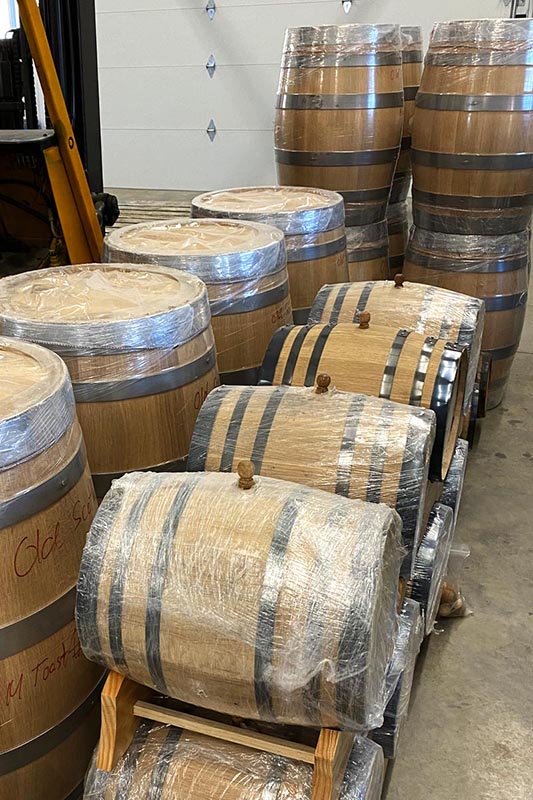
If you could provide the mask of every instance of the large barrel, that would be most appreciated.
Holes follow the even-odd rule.
[[[40,800],[39,764],[33,764],[42,756],[50,770],[57,761],[50,753],[59,739],[62,721],[73,713],[93,691],[102,671],[82,657],[74,621],[76,583],[84,542],[97,506],[67,369],[59,357],[44,348],[0,336],[0,574],[2,583],[2,602],[0,606],[0,689],[2,700],[0,715],[0,795]],[[15,787],[19,777],[29,791],[9,795],[7,787]],[[81,780],[85,766],[77,760],[76,786]]]
[[[258,223],[225,219],[177,219],[120,228],[109,234],[104,247],[104,258],[111,262],[152,262],[194,274],[206,282],[211,308],[213,329],[221,378],[224,383],[256,383],[259,367],[271,335],[279,325],[291,322],[292,316],[284,239],[280,230]]]
[[[402,328],[368,325],[367,315],[361,318],[359,326],[351,324],[296,326],[287,326],[279,330],[272,339],[263,364],[260,382],[267,385],[284,385],[307,386],[313,385],[318,374],[323,373],[330,375],[333,383],[338,389],[372,395],[384,399],[432,409],[437,417],[436,438],[430,465],[430,476],[439,480],[445,476],[451,461],[462,418],[462,409],[467,368],[466,351],[460,346]]]
[[[396,509],[402,519],[403,542],[412,554],[420,541],[429,464],[435,433],[434,415],[427,411],[375,398],[336,391],[328,391],[328,377],[321,376],[319,388],[277,387],[222,387],[214,391],[207,400],[197,421],[187,467],[189,471],[235,471],[240,460],[251,459],[260,474],[301,483],[352,498],[374,502],[382,502]],[[304,439],[297,433],[305,430]]]
[[[399,27],[394,25],[355,24],[351,25],[292,28],[286,32],[278,92],[275,125],[275,154],[280,185],[314,186],[339,191],[345,199],[348,225],[364,225],[384,219],[401,138],[403,111],[403,90]]]
[[[410,157],[412,122],[415,106],[415,101],[420,82],[423,65],[423,48],[422,29],[417,26],[400,26],[404,104],[403,128],[402,133],[401,148],[394,175],[390,199],[391,205],[406,200],[411,182],[411,161]]]
[[[293,319],[296,324],[305,324],[314,296],[324,282],[339,282],[347,279],[346,242],[344,223],[344,205],[342,197],[336,193],[318,189],[293,187],[266,186],[237,188],[202,194],[192,200],[192,217],[211,217],[244,219],[267,224],[280,229],[285,235],[290,291],[293,310]]]
[[[388,279],[389,275],[389,245],[387,223],[384,221],[367,225],[346,227],[348,270],[348,279],[352,281]]]
[[[290,800],[310,800],[312,793],[313,767],[308,764],[175,728],[142,722],[136,732],[132,744],[111,773],[96,770],[94,761],[87,777],[84,800],[109,800],[122,797],[121,788],[127,787],[130,800],[149,798],[160,800],[173,800],[178,797],[199,798],[206,800],[264,800],[268,797]],[[383,754],[379,746],[365,738],[357,736],[348,760],[339,800],[380,800],[384,774]]]
[[[417,97],[413,121],[412,140],[414,220],[417,226],[448,233],[497,235],[525,230],[529,222],[533,200],[532,186],[533,176],[533,19],[485,19],[439,23],[434,28]]]
[[[371,732],[372,739],[382,747],[386,759],[395,759],[401,727],[407,716],[417,657],[424,637],[424,627],[420,604],[416,601],[406,597],[403,601],[399,617],[398,631],[393,656],[387,678],[387,684],[392,688],[392,694],[385,710],[383,723],[381,727]]]
[[[309,323],[335,323],[359,322],[360,313],[366,311],[370,313],[374,324],[402,326],[420,333],[442,339],[455,341],[468,350],[468,370],[465,387],[464,411],[469,412],[479,363],[485,313],[483,301],[472,297],[432,286],[404,281],[400,273],[394,281],[371,281],[340,285],[324,286],[317,296],[310,312]]]
[[[426,533],[417,554],[413,574],[407,586],[407,593],[409,597],[420,603],[424,616],[424,628],[426,636],[432,632],[438,611],[443,583],[446,576],[448,561],[454,534],[454,511],[441,503],[435,503],[430,515]]]
[[[518,348],[525,317],[528,288],[530,257],[528,232],[496,236],[461,236],[430,232],[414,227],[411,232],[403,270],[405,277],[411,280],[461,292],[484,300],[486,311],[482,351],[490,355],[492,361],[488,392],[487,408],[493,408],[501,402],[509,376],[514,355]]]
[[[403,265],[405,252],[409,237],[408,211],[406,201],[388,205],[387,213],[387,227],[389,250],[389,277],[393,278],[395,274],[400,271]]]
[[[0,281],[0,325],[5,333],[39,343],[58,352],[67,363],[73,384],[78,414],[85,438],[98,497],[104,495],[114,477],[131,470],[148,469],[183,470],[198,410],[205,396],[219,382],[206,288],[200,280],[187,274],[151,265],[79,265],[27,273]]]
[[[393,510],[261,476],[252,485],[251,472],[241,471],[241,478],[231,474],[197,473],[127,475],[115,482],[98,511],[84,552],[77,593],[77,624],[85,655],[169,696],[224,713],[281,723],[368,729],[384,710],[384,675],[392,652],[398,576],[402,557],[400,517]]]

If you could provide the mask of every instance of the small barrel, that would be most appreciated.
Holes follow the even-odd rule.
[[[432,632],[438,611],[443,583],[446,576],[447,566],[454,535],[454,511],[441,503],[435,503],[430,515],[425,535],[417,554],[413,574],[407,585],[407,595],[421,604],[424,617],[424,628],[426,637]]]
[[[389,277],[393,278],[395,274],[399,272],[403,265],[405,252],[409,238],[409,234],[408,211],[406,201],[389,205],[387,211],[387,227],[389,250]]]
[[[0,571],[2,586],[2,601],[0,605],[0,689],[2,700],[0,716],[0,793],[2,797],[11,796],[4,789],[22,768],[30,786],[41,769],[35,762],[59,740],[62,720],[70,716],[92,691],[102,671],[82,657],[74,621],[76,581],[86,536],[96,509],[96,502],[68,372],[60,358],[46,349],[5,337],[0,337]],[[76,784],[82,779],[84,767],[77,761]],[[48,749],[39,748],[46,741]]]
[[[199,408],[210,390],[219,383],[206,287],[197,278],[178,271],[150,265],[98,265],[71,266],[27,273],[0,281],[0,325],[6,334],[37,342],[56,351],[64,358],[72,379],[78,414],[84,434],[97,495],[102,498],[113,479],[128,471],[151,468],[168,471],[184,469],[190,440]]]
[[[412,143],[414,224],[430,230],[454,234],[497,235],[522,231],[528,226],[533,202],[532,184],[533,178],[533,19],[485,19],[437,23],[433,31],[413,117]]]
[[[501,402],[509,377],[514,355],[518,348],[525,317],[528,289],[530,257],[528,232],[498,236],[463,236],[434,233],[413,226],[406,254],[403,272],[407,279],[457,291],[484,300],[486,312],[482,347],[482,351],[490,355],[492,361],[487,404],[488,408],[493,408]]]
[[[361,315],[359,326],[351,324],[296,326],[287,326],[279,330],[272,339],[263,364],[260,383],[264,385],[284,385],[307,386],[313,385],[318,374],[325,373],[331,377],[333,385],[340,390],[362,393],[397,402],[431,409],[436,413],[437,421],[435,443],[430,464],[430,476],[439,480],[445,477],[452,457],[462,418],[462,409],[467,369],[466,352],[461,346],[402,328],[369,325],[370,314]]]
[[[324,286],[317,296],[310,312],[309,323],[358,323],[360,313],[368,311],[374,324],[402,326],[422,334],[433,336],[439,339],[455,341],[466,348],[468,353],[468,370],[465,387],[464,412],[469,413],[479,361],[485,314],[483,301],[475,298],[432,286],[405,281],[402,274],[397,274],[395,281],[371,281],[340,285]]]
[[[213,392],[207,400],[197,421],[187,467],[189,471],[235,471],[240,460],[251,458],[258,473],[272,477],[299,482],[347,497],[374,502],[382,502],[396,509],[402,520],[403,541],[411,555],[422,538],[423,514],[430,458],[435,434],[435,416],[427,411],[375,398],[328,390],[329,376],[320,375],[317,388],[279,387],[221,387]],[[299,436],[298,431],[305,431],[305,437]],[[413,566],[409,557],[407,567]]]
[[[344,205],[342,197],[338,193],[317,189],[293,187],[266,186],[237,188],[202,194],[192,200],[192,217],[210,217],[244,219],[267,224],[280,229],[285,235],[290,290],[294,324],[305,324],[314,296],[324,282],[337,282],[347,280],[346,241],[344,222]]]
[[[84,800],[102,800],[106,798],[122,798],[121,789],[127,785],[129,799],[136,800],[143,798],[175,798],[179,797],[234,800],[265,800],[269,797],[287,800],[312,800],[313,767],[309,764],[165,725],[141,722],[126,753],[111,772],[97,771],[94,759],[86,780]],[[348,761],[339,800],[380,800],[384,775],[384,756],[378,745],[365,738],[356,736]]]
[[[297,484],[254,475],[252,462],[239,463],[239,476],[213,473],[146,474],[127,475],[115,482],[98,511],[84,551],[77,594],[77,624],[85,655],[173,698],[225,713],[279,723],[368,729],[384,710],[384,675],[392,653],[398,576],[402,556],[400,519],[396,512],[384,506],[344,498]]]
[[[348,270],[348,279],[351,281],[388,279],[389,275],[389,245],[387,224],[384,220],[373,224],[360,226],[346,227]]]
[[[452,461],[447,475],[443,485],[441,499],[442,504],[452,509],[454,516],[454,527],[457,521],[463,489],[465,476],[467,467],[469,446],[468,442],[462,439],[458,439]]]
[[[399,27],[387,24],[355,24],[351,25],[291,28],[286,32],[278,92],[275,125],[275,152],[279,183],[283,185],[316,186],[341,192],[354,225],[364,225],[384,219],[402,133],[403,105],[403,89]]]
[[[111,262],[151,262],[194,274],[207,284],[221,381],[227,384],[256,383],[259,368],[271,335],[278,327],[291,321],[292,313],[283,233],[273,227],[254,222],[225,219],[178,219],[124,227],[109,233],[104,248],[104,259]]]
[[[411,143],[412,121],[415,108],[415,101],[421,78],[423,66],[423,48],[422,29],[417,26],[400,26],[404,103],[404,110],[401,148],[395,170],[389,204],[395,204],[406,200],[411,182],[411,160],[410,155]]]
[[[382,747],[385,758],[390,759],[395,758],[402,725],[407,716],[417,657],[423,640],[424,632],[424,621],[422,616],[420,604],[416,601],[406,597],[403,601],[399,617],[398,632],[393,656],[387,677],[387,685],[391,687],[392,694],[385,710],[383,725],[371,733],[372,739]]]

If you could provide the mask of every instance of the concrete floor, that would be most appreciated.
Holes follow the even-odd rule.
[[[463,589],[474,614],[469,617],[437,624],[440,631],[427,639],[418,663],[409,716],[402,731],[397,757],[387,777],[386,800],[533,800],[533,307],[532,303],[504,402],[483,421],[480,443],[470,457],[455,541],[470,545],[471,555],[464,564]],[[195,193],[113,190],[126,202],[144,196],[154,200],[187,202]]]

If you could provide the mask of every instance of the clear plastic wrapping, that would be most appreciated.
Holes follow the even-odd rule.
[[[401,521],[396,512],[384,506],[353,501],[296,484],[258,476],[250,489],[241,488],[237,475],[212,473],[158,474],[129,474],[114,483],[95,517],[83,556],[78,586],[76,615],[81,644],[87,657],[176,699],[225,713],[287,724],[342,727],[362,731],[380,724],[385,704],[385,675],[394,645],[399,567],[405,551],[401,545]]]
[[[349,284],[327,285],[320,290],[310,311],[308,323],[329,322],[333,323],[358,321],[359,313],[366,311],[370,313],[372,324],[385,325],[398,325],[426,335],[453,341],[467,348],[469,361],[463,408],[466,414],[470,407],[476,378],[484,328],[485,314],[484,302],[480,299],[434,286],[405,281],[400,277],[393,281],[362,281]]]
[[[387,678],[387,683],[390,688],[390,698],[385,711],[383,725],[378,729],[372,732],[372,737],[383,749],[385,758],[391,758],[395,757],[401,727],[407,716],[416,662],[424,635],[424,622],[419,603],[409,598],[405,598],[402,605],[399,621],[398,633],[393,657]]]
[[[46,269],[5,278],[0,281],[0,326],[3,333],[41,344],[63,355],[116,354],[128,351],[173,348],[186,343],[210,327],[210,312],[205,285],[194,276],[150,264],[124,264],[119,265],[86,264]]]
[[[423,44],[422,31],[421,26],[404,26],[400,26],[401,45],[403,50],[415,47],[421,48]]]
[[[259,186],[257,187],[242,187],[206,193],[196,196],[192,202],[192,217],[211,217],[241,219],[259,222],[278,228],[288,237],[320,233],[344,226],[344,204],[341,194],[320,189],[304,187]],[[289,252],[291,242],[290,238],[285,242]]]
[[[297,481],[312,487],[356,499],[384,503],[396,509],[402,520],[403,543],[412,555],[422,537],[422,523],[430,458],[435,436],[435,414],[430,411],[371,397],[332,390],[317,392],[314,387],[223,387],[213,390],[203,405],[193,435],[188,462],[189,471],[234,471],[240,460],[251,458],[260,474],[280,479]],[[299,430],[305,431],[305,438],[298,435]]]
[[[452,509],[454,516],[454,527],[456,524],[459,511],[462,494],[468,459],[469,443],[465,440],[458,438],[450,467],[442,488],[441,503],[446,506]]]
[[[426,252],[428,257],[436,260],[445,258],[454,261],[453,270],[457,272],[483,271],[483,267],[493,261],[515,257],[527,257],[529,252],[529,231],[524,231],[497,236],[453,234],[427,230],[414,225],[411,230],[410,245],[418,251]]]
[[[290,28],[286,30],[283,51],[285,57],[297,53],[313,54],[319,57],[331,52],[348,54],[361,52],[366,53],[371,49],[400,50],[400,31],[399,26],[391,24],[364,24],[328,25],[313,27],[304,27]],[[294,66],[291,62],[287,63],[283,61],[282,66]]]
[[[0,474],[38,455],[52,446],[66,433],[75,421],[75,408],[73,392],[66,366],[56,355],[36,346],[0,335]],[[3,496],[4,487],[9,494],[8,480],[5,474],[0,483],[0,502],[8,499]]]
[[[274,797],[278,800],[311,800],[312,769],[310,765],[173,728],[142,722],[137,730],[132,745],[111,773],[96,770],[94,759],[86,778],[84,800],[110,800],[114,798],[137,800],[156,797],[162,800],[172,800],[177,797],[192,797],[196,800],[263,800]],[[379,800],[384,774],[383,755],[379,747],[368,739],[356,737],[342,785],[340,800]]]
[[[438,23],[434,26],[431,36],[429,48],[429,55],[434,53],[453,54],[465,56],[464,66],[479,65],[512,65],[533,64],[533,54],[529,51],[533,50],[533,21],[529,19],[490,19],[464,20]],[[428,63],[434,63],[431,59]]]
[[[439,607],[442,587],[446,574],[449,556],[453,540],[454,530],[454,515],[451,509],[440,503],[435,503],[430,514],[425,536],[418,551],[412,576],[408,588],[410,597],[419,602],[424,613],[424,620],[425,634],[429,635],[433,629]]]
[[[465,545],[455,544],[450,553],[448,563],[445,582],[443,584],[438,615],[441,618],[460,618],[469,616],[474,613],[466,600],[462,587],[462,580],[465,564],[470,555],[470,549]]]
[[[350,226],[350,212],[348,210],[347,215],[347,224],[349,225],[346,229],[347,251],[348,263],[373,261],[379,259],[387,259],[389,252],[388,234],[387,221],[383,221],[367,225]]]

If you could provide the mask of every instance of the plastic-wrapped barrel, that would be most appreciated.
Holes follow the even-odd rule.
[[[407,197],[411,181],[411,160],[410,156],[412,119],[415,107],[415,99],[420,83],[423,65],[423,48],[422,29],[417,26],[400,26],[402,57],[402,64],[404,103],[403,127],[400,153],[397,161],[389,203],[394,204],[404,201]]]
[[[405,252],[409,237],[408,211],[406,202],[400,202],[389,205],[387,211],[387,228],[389,248],[389,277],[393,278],[395,274],[400,271],[403,265]]]
[[[393,656],[387,678],[387,682],[393,690],[385,711],[383,725],[371,733],[372,739],[382,747],[385,758],[390,759],[395,758],[401,727],[407,716],[416,662],[423,638],[424,628],[420,604],[409,598],[405,598],[400,612],[397,638]]]
[[[223,383],[256,383],[258,370],[270,337],[276,328],[291,321],[292,315],[284,238],[279,230],[261,223],[227,219],[177,219],[120,228],[109,234],[104,247],[104,259],[111,262],[133,261],[148,261],[194,274],[207,284],[220,375]]]
[[[442,491],[441,500],[442,504],[452,509],[454,516],[454,525],[456,524],[460,506],[467,466],[469,445],[467,441],[462,439],[458,439],[453,457],[448,474],[444,482]]]
[[[285,185],[316,186],[341,192],[348,212],[356,218],[351,224],[364,225],[384,219],[402,134],[403,92],[399,27],[394,25],[355,24],[351,25],[293,28],[286,32],[278,92],[275,125],[275,152],[279,183]]]
[[[373,224],[360,226],[351,226],[346,228],[348,269],[348,277],[351,281],[388,279],[389,275],[389,245],[387,224],[384,220]]]
[[[77,624],[84,653],[90,658],[177,699],[224,713],[281,723],[366,729],[383,712],[385,671],[392,652],[399,567],[403,554],[400,517],[389,507],[351,500],[304,486],[260,476],[253,481],[251,462],[241,462],[240,475],[201,473],[127,475],[114,483],[98,512],[89,535],[82,562],[77,597]]]
[[[97,495],[102,498],[113,479],[127,471],[149,469],[183,470],[197,414],[203,400],[219,381],[206,287],[194,276],[152,265],[104,265],[96,264],[56,268],[23,274],[0,281],[0,325],[6,334],[37,342],[59,353],[67,364],[73,384],[79,418],[84,434]]]
[[[529,223],[533,201],[533,97],[532,84],[533,62],[533,19],[485,19],[438,23],[434,29],[426,58],[413,120],[412,140],[414,223],[429,230],[457,234],[499,235],[524,230]]]
[[[388,327],[368,324],[369,315],[361,316],[359,327],[353,324],[294,326],[282,327],[273,337],[263,364],[260,383],[270,385],[312,386],[320,372],[329,375],[334,386],[341,390],[366,394],[401,403],[429,408],[435,412],[437,420],[435,442],[430,464],[430,476],[439,480],[446,475],[460,428],[467,368],[466,351],[458,345],[394,326]]]
[[[496,236],[464,236],[436,233],[413,227],[405,258],[403,273],[407,279],[457,291],[484,300],[486,311],[482,351],[490,355],[492,363],[488,391],[488,408],[493,408],[501,402],[509,376],[514,355],[518,348],[525,317],[530,263],[529,236],[527,232]]]
[[[309,486],[356,499],[384,503],[396,509],[402,520],[403,542],[410,552],[417,549],[422,533],[422,521],[430,459],[435,433],[435,416],[426,410],[361,395],[328,390],[328,376],[321,376],[318,388],[278,387],[221,387],[213,392],[205,403],[195,428],[187,467],[189,471],[235,471],[240,460],[252,459],[257,472],[263,475],[300,482]],[[305,438],[297,434],[299,430],[305,431]]]
[[[380,325],[401,325],[416,332],[441,339],[455,341],[468,350],[468,371],[465,386],[464,411],[468,412],[471,404],[480,355],[485,313],[483,302],[476,298],[433,286],[403,281],[403,274],[397,274],[395,281],[371,281],[340,285],[324,286],[317,296],[310,312],[309,323],[359,323],[359,314],[366,311],[371,314],[373,323]]]
[[[442,587],[446,574],[448,561],[454,534],[454,511],[441,503],[435,503],[431,511],[425,535],[418,552],[412,577],[407,586],[407,595],[421,604],[424,615],[424,627],[426,636],[432,632],[438,611]]]
[[[82,779],[86,767],[80,755],[75,756],[56,786],[43,783],[43,774],[64,770],[57,749],[80,724],[84,728],[86,704],[101,676],[101,670],[82,656],[74,622],[76,580],[86,536],[97,506],[67,369],[59,357],[41,347],[0,336],[0,573],[2,585],[2,602],[0,606],[0,688],[2,699],[0,715],[0,796],[62,800]],[[93,747],[98,733],[94,728],[88,746]]]
[[[120,796],[121,787],[128,786],[128,800],[143,800],[148,797],[169,800],[178,797],[202,798],[202,800],[263,800],[267,797],[276,797],[285,800],[311,800],[313,769],[311,765],[168,726],[142,722],[137,730],[132,744],[111,773],[96,770],[94,761],[87,777],[84,800],[104,800]],[[365,738],[357,736],[350,754],[340,793],[340,800],[380,800],[384,774],[383,753],[378,745]]]
[[[267,224],[279,229],[285,234],[290,291],[293,310],[293,322],[305,325],[314,296],[324,282],[339,282],[347,279],[346,242],[344,223],[344,205],[342,197],[338,193],[312,188],[266,186],[237,188],[202,194],[192,200],[192,217],[210,217],[244,219]]]

